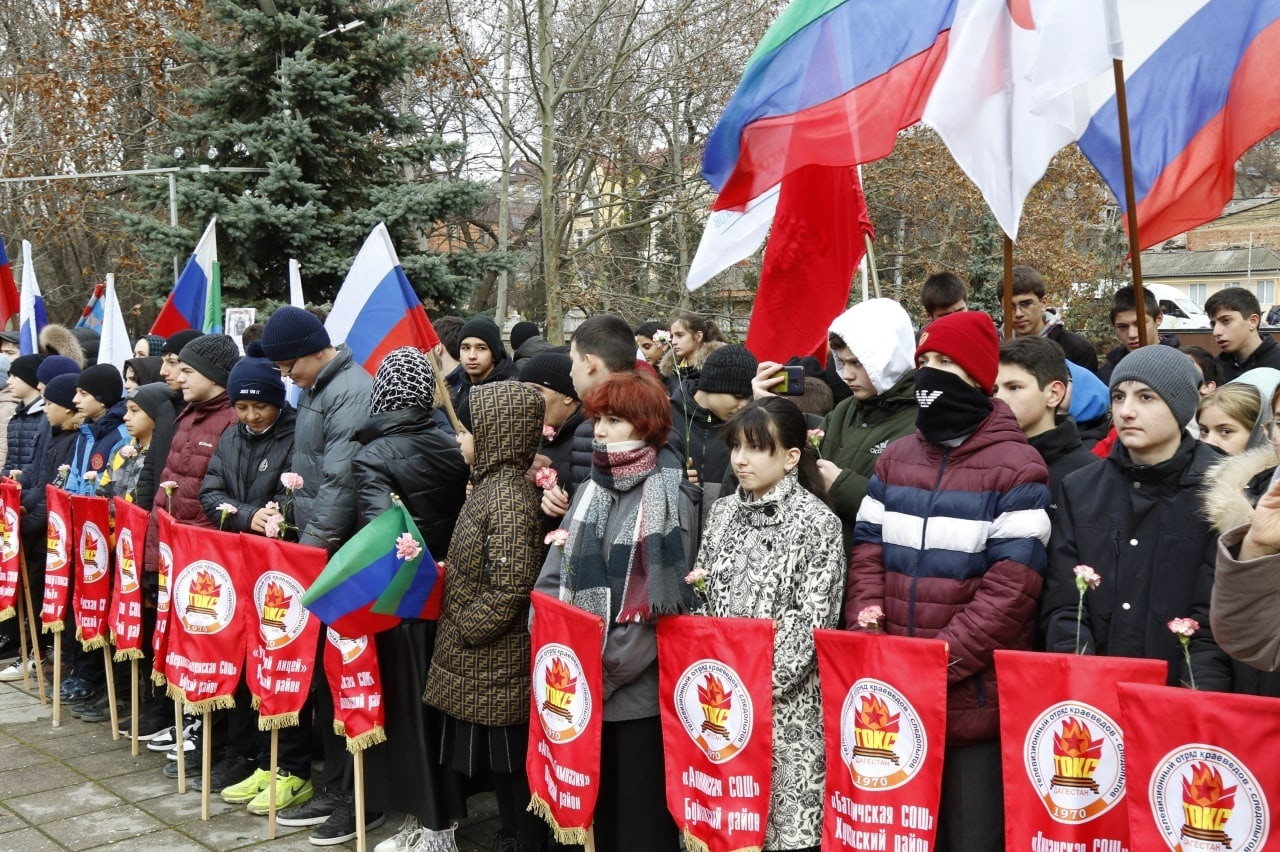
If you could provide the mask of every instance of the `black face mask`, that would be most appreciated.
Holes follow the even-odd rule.
[[[991,398],[952,373],[934,368],[922,367],[916,372],[916,397],[919,408],[916,421],[917,427],[929,442],[942,444],[971,434],[993,409]]]

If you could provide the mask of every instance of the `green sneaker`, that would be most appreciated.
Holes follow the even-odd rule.
[[[312,783],[280,769],[276,785],[276,804],[277,812],[283,809],[300,805],[311,799],[314,791]],[[269,813],[270,779],[269,772],[260,792],[247,805],[248,812],[257,815],[265,815]]]
[[[245,804],[251,801],[267,787],[271,776],[269,770],[263,769],[257,769],[247,778],[242,781],[222,789],[221,796],[225,802],[233,804]]]

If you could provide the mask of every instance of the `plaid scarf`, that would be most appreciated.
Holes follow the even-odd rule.
[[[608,619],[608,623],[649,622],[658,616],[686,611],[686,560],[679,522],[679,487],[681,471],[658,466],[656,450],[640,441],[594,445],[592,474],[578,508],[569,522],[569,537],[565,545],[564,584],[571,592],[575,605]],[[606,545],[604,539],[606,526],[620,494],[638,487],[642,489],[639,511],[622,520],[614,541]]]

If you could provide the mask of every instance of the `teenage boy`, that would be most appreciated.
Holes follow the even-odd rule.
[[[1210,318],[1214,339],[1221,351],[1218,356],[1223,382],[1233,381],[1245,372],[1257,367],[1280,368],[1280,349],[1271,335],[1262,336],[1259,330],[1261,322],[1261,308],[1255,295],[1242,287],[1227,287],[1211,295],[1205,304],[1205,312]]]
[[[951,272],[941,272],[930,275],[922,285],[920,297],[923,308],[929,322],[950,314],[968,310],[967,303],[967,288],[959,276]]]
[[[510,358],[503,344],[500,329],[492,319],[482,314],[468,320],[459,332],[460,343],[459,347],[460,359],[464,375],[460,386],[453,396],[452,402],[459,422],[467,429],[471,429],[469,398],[470,390],[475,386],[495,381],[519,381],[518,368]]]
[[[1060,315],[1049,306],[1046,282],[1038,271],[1028,266],[1018,266],[1013,268],[1012,295],[1013,314],[1012,321],[1015,337],[1045,337],[1059,344],[1069,360],[1095,373],[1098,369],[1097,353],[1092,344],[1080,335],[1067,330]]]
[[[86,419],[82,425],[66,487],[70,493],[91,495],[96,493],[96,478],[104,473],[115,449],[130,440],[124,424],[125,403],[123,396],[123,380],[118,370],[112,364],[96,364],[84,369],[77,378],[74,402],[77,409]]]
[[[281,374],[291,378],[299,390],[291,471],[302,476],[303,484],[293,497],[294,519],[302,544],[323,548],[332,554],[356,531],[357,502],[352,460],[361,446],[353,437],[368,417],[373,379],[356,362],[347,345],[334,346],[320,319],[303,309],[285,305],[270,315],[258,346]],[[324,769],[311,800],[281,812],[279,822],[289,826],[315,826],[309,840],[316,845],[335,845],[355,837],[352,766],[343,738],[332,733],[333,709],[331,696],[322,679],[314,691],[316,707],[315,724],[320,728],[324,751]],[[382,814],[366,814],[366,826],[381,824]]]
[[[939,845],[954,850],[998,852],[1004,848],[1001,763],[994,650],[1032,648],[1036,603],[1041,590],[1049,530],[1047,472],[1039,454],[1027,444],[1008,405],[992,397],[998,370],[998,335],[988,314],[974,311],[947,315],[924,330],[916,354],[915,388],[919,405],[915,434],[891,443],[881,454],[858,516],[844,610],[844,623],[856,628],[860,611],[878,605],[885,612],[879,627],[887,633],[945,640],[949,652],[946,744],[938,825]]]
[[[31,465],[39,446],[42,431],[47,434],[48,424],[43,412],[43,400],[37,388],[36,371],[42,356],[28,355],[13,358],[10,364],[6,388],[16,404],[6,428],[7,450],[5,454],[5,469],[24,471]],[[0,657],[10,657],[20,649],[17,619],[0,622]],[[44,562],[43,548],[39,548],[40,562]],[[29,574],[34,568],[29,567]]]
[[[460,340],[459,335],[464,322],[461,318],[450,315],[438,319],[432,322],[441,343],[433,349],[433,353],[439,358],[439,369],[451,397],[456,393],[463,380],[463,370],[460,361]]]
[[[1019,427],[1033,448],[1039,452],[1048,470],[1053,503],[1050,508],[1051,517],[1056,508],[1061,482],[1069,473],[1101,460],[1083,445],[1075,420],[1070,416],[1058,414],[1073,383],[1062,348],[1050,339],[1026,337],[1004,342],[1001,346],[996,396],[1009,406],[1018,422]]]
[[[527,360],[520,368],[520,380],[534,387],[542,396],[545,404],[544,421],[544,434],[549,426],[552,432],[550,438],[545,436],[538,454],[548,458],[548,465],[556,471],[557,480],[569,481],[571,477],[573,435],[584,419],[581,403],[572,381],[572,358],[564,352],[553,349],[538,353]]]
[[[720,431],[725,422],[753,398],[752,380],[757,370],[757,358],[742,345],[723,345],[711,352],[705,359],[690,412],[693,416],[689,424],[686,456],[694,462],[688,466],[687,479],[703,488],[702,509],[705,517],[713,502],[721,496],[727,480],[736,486],[736,478],[730,479],[730,450],[720,437]],[[677,423],[676,412],[673,407],[673,423]]]
[[[1103,463],[1072,473],[1063,482],[1054,523],[1041,619],[1047,650],[1167,660],[1169,685],[1188,680],[1180,641],[1165,625],[1170,618],[1189,616],[1204,626],[1191,641],[1190,650],[1197,689],[1228,690],[1231,684],[1230,664],[1214,643],[1207,627],[1217,539],[1201,510],[1201,492],[1207,469],[1222,456],[1218,450],[1188,435],[1183,426],[1194,416],[1199,398],[1199,375],[1189,358],[1170,346],[1147,346],[1128,354],[1114,370],[1110,383],[1113,417],[1119,438]],[[1083,615],[1077,620],[1080,599],[1074,569],[1087,564],[1101,577],[1101,584],[1084,594]]]
[[[1126,355],[1140,347],[1140,326],[1145,325],[1147,345],[1164,345],[1176,348],[1181,344],[1174,334],[1162,334],[1157,330],[1163,319],[1163,312],[1155,295],[1148,290],[1144,290],[1144,309],[1140,318],[1135,299],[1135,292],[1132,286],[1118,288],[1113,295],[1109,317],[1120,344],[1108,353],[1103,364],[1098,371],[1099,378],[1108,383],[1115,367]]]

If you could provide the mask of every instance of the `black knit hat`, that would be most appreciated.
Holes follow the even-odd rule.
[[[148,349],[147,356],[143,357],[156,356],[161,356],[164,354],[163,349],[166,342],[165,338],[159,335],[151,334],[147,334],[142,339],[146,341]]]
[[[179,354],[185,345],[198,337],[202,336],[202,332],[192,329],[187,329],[176,333],[165,339],[159,354],[164,355],[172,354],[176,355]]]
[[[460,342],[469,337],[479,339],[486,343],[492,352],[495,364],[508,358],[508,354],[502,343],[501,331],[493,319],[484,315],[477,315],[468,320],[461,328],[458,338]]]
[[[697,389],[710,393],[725,393],[742,398],[751,398],[752,392],[751,381],[755,375],[758,362],[754,355],[742,345],[728,345],[717,348],[706,358],[697,381]]]
[[[370,414],[376,414],[419,406],[430,409],[434,400],[435,386],[435,373],[430,361],[424,353],[412,347],[401,347],[387,354],[381,363],[374,378],[370,404]]]
[[[230,371],[239,357],[239,350],[235,342],[231,337],[221,334],[205,334],[186,344],[179,353],[179,360],[195,369],[216,385],[226,388]]]
[[[74,400],[76,388],[76,374],[62,374],[52,378],[46,383],[43,393],[45,400],[52,402],[75,412]]]
[[[538,336],[539,332],[536,324],[528,321],[521,321],[513,326],[509,335],[511,346],[513,350],[519,349],[522,344],[531,338]]]
[[[156,382],[143,385],[135,389],[128,398],[137,404],[139,408],[153,420],[158,422],[161,418],[162,407],[172,405],[173,393],[165,382]]]
[[[265,358],[275,362],[289,361],[324,350],[331,345],[330,337],[319,318],[304,309],[292,306],[282,306],[272,313],[264,327],[260,342]]]
[[[120,372],[112,364],[97,364],[86,368],[74,379],[74,387],[83,390],[105,406],[109,407],[119,402],[123,397],[123,382]]]
[[[66,356],[54,355],[52,356],[44,356],[37,367],[36,374],[38,382],[48,383],[51,379],[59,375],[67,374],[74,375],[79,373],[81,369],[80,365],[73,359]]]
[[[551,351],[543,351],[525,361],[520,368],[520,380],[547,387],[563,395],[578,399],[571,377],[572,360],[570,356],[561,352]]]
[[[281,408],[285,403],[285,388],[280,374],[268,359],[247,357],[239,360],[230,371],[226,387],[231,404],[243,400],[266,403]]]
[[[37,370],[44,356],[37,354],[31,354],[12,359],[9,368],[9,374],[18,378],[34,389],[38,387]]]

